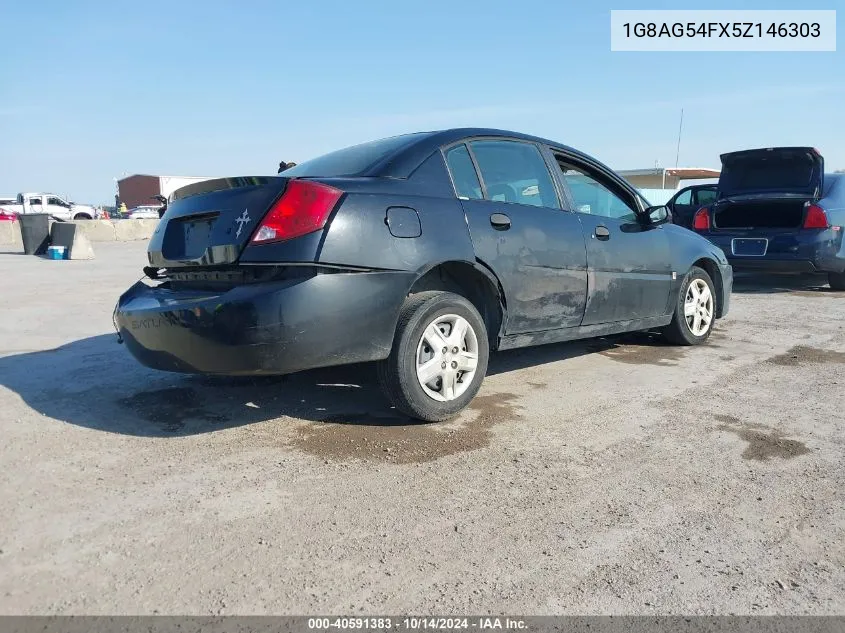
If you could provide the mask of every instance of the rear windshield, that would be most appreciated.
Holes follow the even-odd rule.
[[[334,177],[353,176],[361,174],[380,161],[404,146],[430,133],[422,132],[397,136],[369,142],[349,147],[326,154],[302,163],[282,172],[284,177]]]

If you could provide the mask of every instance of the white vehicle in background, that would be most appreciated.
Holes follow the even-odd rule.
[[[128,210],[125,217],[129,219],[159,219],[159,210],[162,205],[141,205]]]
[[[57,195],[48,193],[19,193],[14,204],[6,204],[0,205],[0,209],[16,214],[47,213],[60,220],[71,220],[94,219],[100,217],[100,213],[91,206],[77,204],[65,200]]]

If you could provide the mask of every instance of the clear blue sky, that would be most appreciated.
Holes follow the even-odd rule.
[[[685,109],[681,165],[718,166],[718,153],[742,148],[790,144],[818,146],[830,168],[845,168],[845,57],[841,26],[845,9],[838,14],[838,53],[610,53],[610,3],[542,0],[433,0],[391,3],[369,0],[324,2],[256,1],[42,1],[0,0],[3,36],[0,45],[0,195],[29,189],[65,193],[80,202],[105,203],[113,200],[114,178],[127,173],[215,176],[274,173],[280,159],[300,161],[341,146],[406,131],[475,125],[514,129],[555,139],[586,151],[618,169],[674,164],[679,111]],[[615,1],[614,9],[734,8],[734,2]],[[744,8],[844,9],[839,1],[748,2]]]

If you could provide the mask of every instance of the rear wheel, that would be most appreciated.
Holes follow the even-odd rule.
[[[715,321],[716,307],[716,297],[713,282],[706,271],[698,267],[692,267],[685,278],[679,292],[672,321],[663,331],[664,337],[670,342],[680,345],[697,345],[705,342],[710,335]]]
[[[477,310],[469,301],[453,293],[434,291],[414,294],[406,300],[401,310],[390,356],[378,365],[379,380],[386,396],[398,410],[411,417],[430,422],[446,420],[463,410],[476,395],[486,372],[489,355],[489,345],[485,325]]]
[[[82,213],[78,213],[80,214],[76,214],[73,218],[75,220],[88,220],[92,219],[90,215]]]
[[[837,273],[833,272],[828,273],[829,283],[831,289],[838,291],[845,291],[845,272]]]

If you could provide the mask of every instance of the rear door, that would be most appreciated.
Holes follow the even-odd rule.
[[[568,204],[575,210],[584,230],[587,254],[589,292],[583,325],[589,325],[653,317],[667,314],[672,274],[669,242],[663,227],[638,220],[639,205],[635,195],[598,168],[581,161],[577,157],[555,154],[567,192]]]
[[[32,196],[28,198],[28,208],[25,207],[25,212],[30,213],[41,213],[44,211],[41,196]]]
[[[689,228],[692,223],[692,217],[696,211],[694,196],[695,192],[693,188],[689,187],[682,190],[677,194],[673,198],[669,205],[668,205],[672,214],[672,221],[676,224]]]
[[[506,334],[526,333],[579,325],[583,317],[587,294],[586,257],[584,238],[577,216],[561,209],[558,193],[546,162],[538,146],[533,143],[499,138],[473,140],[451,146],[444,153],[456,190],[464,209],[477,258],[497,275],[505,292],[508,311]]]

